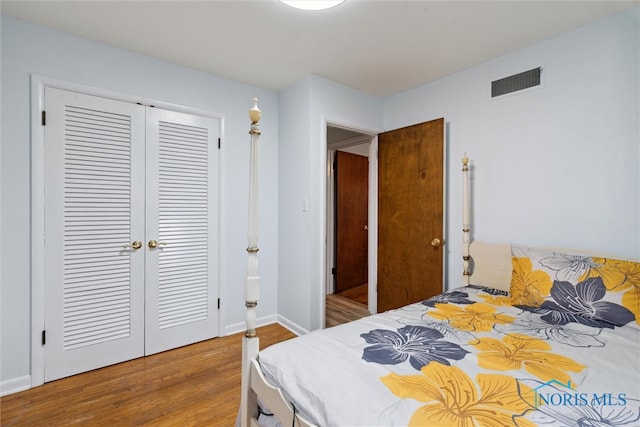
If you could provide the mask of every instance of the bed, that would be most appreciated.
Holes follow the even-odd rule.
[[[464,277],[461,286],[420,302],[338,326],[313,332],[272,346],[258,353],[254,328],[248,328],[243,356],[243,392],[239,421],[240,425],[351,426],[557,426],[640,426],[640,262],[549,248],[533,248],[519,245],[470,242],[468,199],[468,159],[463,159],[464,189],[463,251]],[[248,301],[247,307],[253,308],[256,301]]]

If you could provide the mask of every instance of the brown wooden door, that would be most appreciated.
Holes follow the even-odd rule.
[[[379,134],[378,259],[377,308],[379,312],[426,299],[443,291],[443,245],[432,245],[433,238],[443,242],[444,136],[444,118]]]
[[[339,151],[336,154],[336,286],[336,293],[367,283],[368,277],[368,157]]]

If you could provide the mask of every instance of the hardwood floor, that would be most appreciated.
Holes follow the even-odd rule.
[[[366,283],[340,292],[339,291],[338,295],[351,299],[364,305],[368,307],[368,286]]]
[[[334,294],[330,294],[326,296],[326,309],[325,326],[329,327],[348,322],[370,315],[367,304],[368,299],[367,290],[367,284]]]
[[[229,336],[217,338],[62,379],[25,391],[0,398],[0,426],[66,426],[70,425],[89,426],[234,426],[240,400],[241,356],[242,333]],[[327,295],[327,326],[331,326],[369,315],[366,305],[340,295]],[[277,324],[258,328],[261,349],[296,336],[292,332]]]
[[[242,333],[210,340],[51,382],[29,390],[0,398],[0,426],[59,426],[76,425],[99,426],[234,426],[240,400],[241,359]],[[258,328],[262,348],[296,336],[280,325],[274,324]]]

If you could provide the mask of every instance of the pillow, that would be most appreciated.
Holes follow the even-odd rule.
[[[621,326],[633,322],[640,327],[640,262],[637,262],[564,253],[543,249],[512,245],[512,259],[513,269],[510,290],[512,304],[543,314],[543,318],[554,323],[565,324],[569,322],[576,322],[599,327]]]

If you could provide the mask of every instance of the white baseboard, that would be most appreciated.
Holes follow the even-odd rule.
[[[278,323],[298,336],[307,334],[309,331],[303,328],[281,315],[270,315],[262,317],[256,319],[256,327],[264,326],[275,323]],[[246,322],[241,322],[226,326],[224,329],[226,335],[230,335],[246,331]]]
[[[246,331],[246,322],[240,322],[234,324],[228,325],[224,328],[225,336],[234,334]],[[256,319],[256,327],[259,327],[275,323],[278,323],[277,315],[272,315],[260,317]]]
[[[31,387],[31,375],[26,375],[21,377],[4,380],[0,383],[0,396],[3,396],[11,394],[30,389]]]
[[[285,317],[278,314],[277,319],[277,323],[278,323],[292,332],[298,336],[305,335],[309,333],[309,331],[301,327],[297,324],[296,323],[291,321]]]

